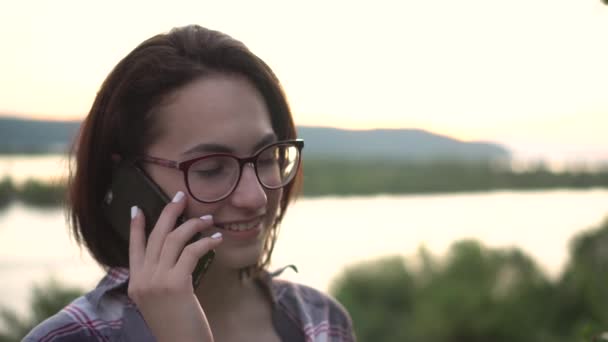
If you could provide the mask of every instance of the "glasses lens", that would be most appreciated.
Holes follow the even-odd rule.
[[[292,144],[286,143],[271,146],[262,151],[258,157],[256,164],[257,171],[260,182],[265,186],[269,188],[278,188],[286,185],[293,179],[297,171],[300,156],[298,148]]]
[[[213,201],[221,198],[230,192],[238,180],[239,169],[239,165],[237,160],[233,158],[225,156],[217,156],[203,159],[191,165],[188,171],[188,182],[190,190],[197,199],[204,201]]]

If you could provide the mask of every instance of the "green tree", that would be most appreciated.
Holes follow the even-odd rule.
[[[360,341],[377,341],[394,342],[403,341],[407,337],[406,333],[409,329],[410,316],[414,303],[414,282],[410,274],[406,269],[403,260],[398,257],[390,257],[377,262],[362,264],[346,270],[343,274],[332,286],[331,292],[335,294],[337,299],[348,309],[353,319],[355,331]]]
[[[66,188],[63,183],[55,182],[49,183],[31,179],[28,179],[21,187],[19,194],[20,200],[27,204],[42,207],[53,207],[63,203],[66,197]]]
[[[2,208],[6,206],[14,199],[16,190],[11,178],[7,177],[6,177],[1,181],[0,182],[0,208]]]
[[[485,248],[475,241],[462,241],[453,244],[448,255],[444,260],[434,262],[440,265],[435,271],[423,270],[416,277],[419,282],[416,298],[415,312],[411,337],[408,341],[541,341],[550,337],[547,305],[547,301],[551,299],[553,290],[549,282],[531,259],[518,249],[505,250],[501,249],[492,250]]]
[[[555,289],[529,257],[518,249],[488,249],[473,241],[462,241],[454,244],[445,258],[435,258],[423,248],[407,269],[402,258],[396,257],[354,266],[348,269],[335,282],[331,290],[336,297],[351,313],[359,341],[420,341],[439,342],[512,341],[561,341],[552,331],[553,307],[550,302],[554,299]]]
[[[572,240],[570,248],[570,259],[559,282],[559,292],[560,304],[556,329],[561,329],[564,334],[570,333],[576,336],[595,336],[608,329],[608,218],[597,228],[581,233]],[[569,326],[571,331],[566,331]]]
[[[0,342],[14,342],[19,341],[32,329],[37,325],[46,319],[59,311],[77,297],[83,294],[83,290],[73,287],[66,286],[52,279],[45,283],[32,288],[29,306],[29,317],[21,317],[13,310],[6,308],[0,308],[0,326],[4,326],[4,331],[0,331]]]

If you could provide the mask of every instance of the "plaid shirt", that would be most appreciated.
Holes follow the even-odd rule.
[[[134,303],[127,297],[126,292],[129,276],[128,270],[123,268],[112,268],[94,290],[76,299],[62,310],[36,327],[24,338],[24,342],[71,341],[156,341]],[[334,342],[355,340],[350,317],[343,307],[335,300],[314,289],[275,278],[280,272],[264,273],[258,282],[269,296],[272,303],[272,319],[275,330],[282,341],[319,341]]]

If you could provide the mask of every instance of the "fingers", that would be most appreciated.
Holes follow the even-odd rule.
[[[134,206],[131,209],[130,239],[129,240],[129,265],[131,270],[141,268],[144,262],[145,254],[145,235],[144,231],[145,223],[145,219],[138,207]]]
[[[194,271],[199,259],[203,257],[206,253],[215,248],[222,242],[222,235],[218,232],[209,237],[202,238],[197,241],[187,245],[183,250],[175,266],[175,271],[181,274],[190,274]]]
[[[150,234],[146,248],[146,261],[156,263],[160,257],[163,245],[167,235],[174,229],[178,218],[182,213],[185,208],[186,201],[185,200],[185,194],[179,190],[174,197],[171,203],[167,204],[163,210],[155,226]]]
[[[180,254],[188,242],[198,233],[212,226],[212,218],[209,214],[200,218],[190,219],[171,232],[167,235],[160,255],[159,266],[165,270],[174,266]]]
[[[213,220],[210,215],[189,220],[180,225],[178,229],[174,229],[178,218],[184,211],[186,204],[184,192],[178,192],[171,203],[166,205],[146,242],[145,231],[145,220],[143,212],[135,206],[131,210],[131,227],[129,247],[129,263],[132,277],[136,271],[140,277],[148,278],[155,274],[169,274],[165,272],[177,272],[176,275],[190,276],[194,270],[200,258],[219,245],[222,241],[221,233],[215,233],[211,237],[203,238],[189,244],[188,243],[196,234],[212,226]]]

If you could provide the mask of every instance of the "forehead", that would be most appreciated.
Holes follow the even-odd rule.
[[[270,117],[266,104],[262,96],[255,86],[243,76],[237,75],[216,74],[200,78],[170,94],[158,112],[157,122],[159,134],[157,139],[151,143],[150,149],[174,155],[182,155],[197,145],[206,144],[224,145],[238,153],[252,153],[249,149],[265,137],[273,133]]]

